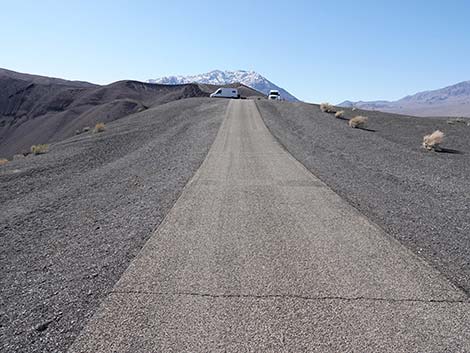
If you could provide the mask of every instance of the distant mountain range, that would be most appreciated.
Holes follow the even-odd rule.
[[[238,83],[243,84],[266,94],[271,90],[278,90],[283,98],[289,101],[298,101],[298,99],[284,89],[278,86],[259,74],[253,71],[246,71],[242,70],[232,71],[227,71],[215,70],[204,74],[188,76],[170,76],[148,80],[149,83],[168,84],[178,84],[195,83],[219,85]]]
[[[401,99],[396,101],[361,101],[355,102],[349,101],[345,101],[339,104],[339,106],[348,107],[354,107],[366,110],[373,110],[419,116],[455,116],[470,117],[470,81],[466,81],[440,89],[421,92]]]

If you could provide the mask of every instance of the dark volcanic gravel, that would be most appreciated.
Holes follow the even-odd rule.
[[[358,114],[370,117],[368,127],[371,131],[350,128],[345,120],[336,119],[334,115],[321,112],[318,106],[301,103],[258,101],[258,106],[265,122],[272,133],[289,152],[340,195],[393,236],[432,264],[456,284],[468,293],[470,289],[470,127],[465,123],[448,124],[446,118],[417,118],[374,112],[345,110],[347,119]],[[438,128],[448,136],[442,146],[448,149],[445,153],[428,152],[421,147],[422,137]]]
[[[0,167],[0,294],[0,352],[64,352],[97,307],[174,203],[185,185],[203,161],[215,137],[223,117],[227,101],[193,98],[170,103],[127,117],[108,125],[105,132],[97,134],[86,133],[52,145],[49,153],[17,160]]]

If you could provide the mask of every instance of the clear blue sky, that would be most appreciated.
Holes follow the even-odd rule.
[[[102,83],[125,79],[143,80],[173,74],[195,74],[217,69],[238,69],[255,70],[302,99],[314,102],[325,101],[395,99],[421,90],[437,88],[470,79],[470,1],[381,1],[377,0],[337,1],[272,1],[219,0],[215,1],[153,1],[149,0],[79,1],[28,0],[18,1],[0,0],[0,67],[18,71]]]

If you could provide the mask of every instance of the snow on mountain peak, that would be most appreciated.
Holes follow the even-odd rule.
[[[268,94],[270,90],[278,90],[283,98],[290,101],[298,101],[298,99],[282,88],[276,85],[258,73],[253,71],[238,70],[234,71],[226,70],[228,71],[214,70],[200,75],[180,76],[182,75],[174,76],[169,76],[156,79],[152,79],[148,80],[149,83],[168,84],[175,84],[196,83],[220,85],[235,83],[241,83],[265,94]]]

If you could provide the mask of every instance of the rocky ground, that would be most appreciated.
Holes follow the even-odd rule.
[[[189,98],[161,105],[110,123],[102,133],[94,134],[90,131],[51,145],[48,153],[15,160],[0,167],[0,352],[58,352],[65,351],[177,199],[183,188],[203,161],[219,129],[228,101],[203,98]],[[450,280],[468,293],[470,289],[470,177],[470,127],[466,121],[449,124],[446,118],[417,118],[374,112],[345,110],[345,119],[336,119],[332,114],[322,113],[317,105],[257,100],[257,105],[267,126],[279,142],[308,169],[369,218],[447,276]],[[422,136],[440,128],[446,135],[443,152],[428,152],[421,147]],[[346,120],[357,114],[368,115],[369,123],[366,129],[351,129]]]
[[[469,120],[449,124],[447,118],[418,118],[375,112],[345,110],[345,119],[361,114],[369,117],[368,130],[350,128],[345,120],[335,118],[333,114],[323,113],[316,104],[258,101],[258,106],[269,129],[282,145],[296,158],[340,195],[393,236],[437,268],[456,284],[468,293],[470,289],[470,132]],[[440,153],[427,151],[421,147],[422,137],[437,129],[442,130],[447,136],[442,146],[446,148]]]
[[[5,352],[64,352],[99,304],[164,217],[204,159],[216,135],[225,112],[227,101],[204,98],[192,98],[170,103],[124,118],[107,125],[106,130],[100,134],[85,133],[51,145],[48,154],[26,157],[0,166],[0,351]]]

